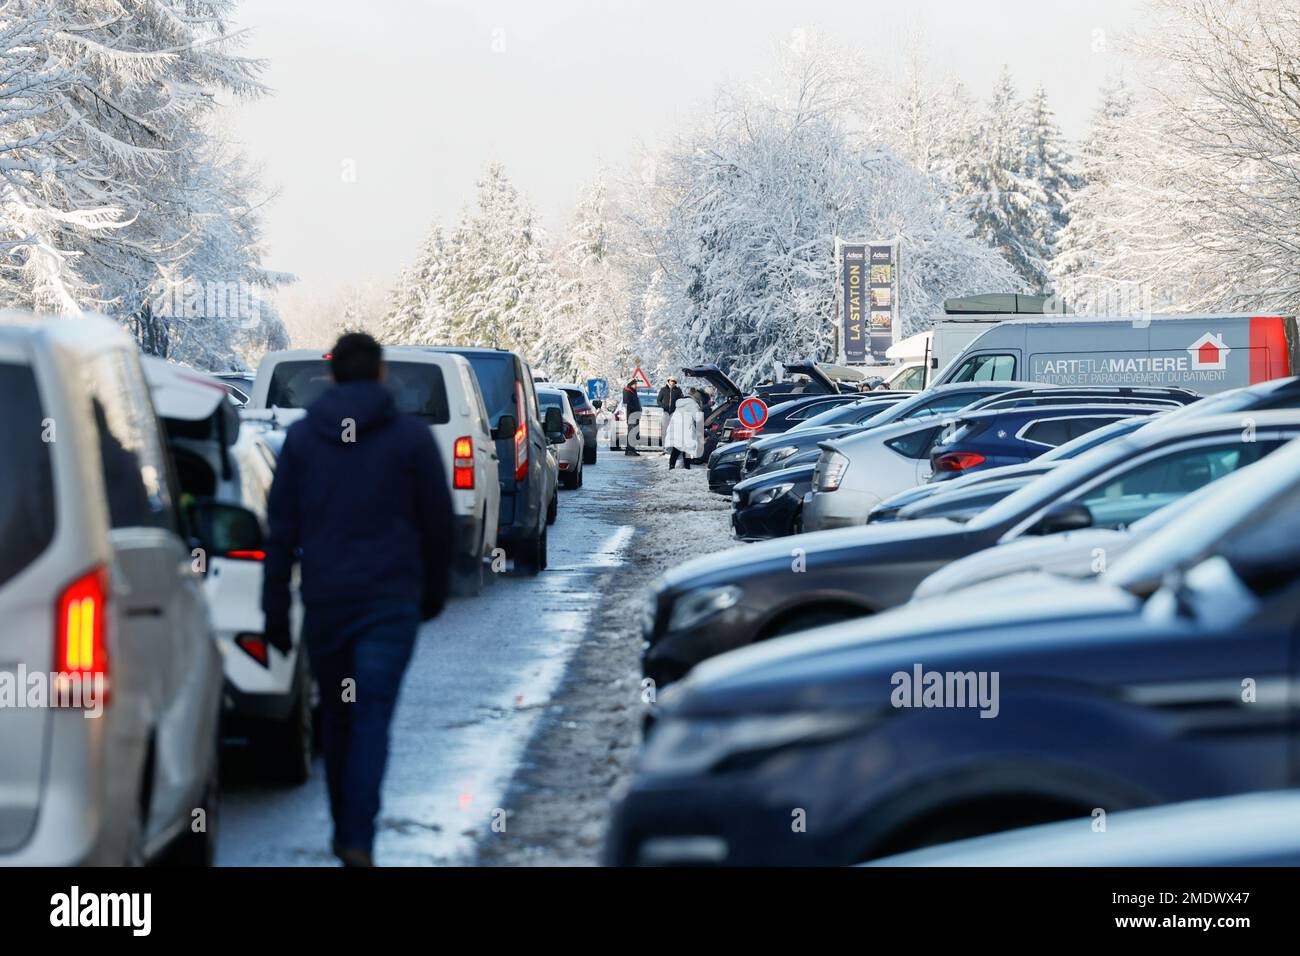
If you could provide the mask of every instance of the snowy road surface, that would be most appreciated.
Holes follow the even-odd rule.
[[[608,455],[602,447],[600,463],[586,470],[584,488],[560,492],[559,520],[550,530],[549,569],[535,578],[502,577],[479,598],[454,600],[440,617],[423,628],[405,678],[395,719],[375,857],[379,865],[464,864],[472,859],[476,838],[486,833],[539,718],[583,636],[601,591],[595,586],[603,572],[624,563],[634,530],[628,521],[628,481],[639,462]],[[298,788],[266,787],[237,778],[227,780],[222,799],[218,862],[224,865],[334,865],[328,849],[330,829],[322,762],[318,757],[311,781]]]

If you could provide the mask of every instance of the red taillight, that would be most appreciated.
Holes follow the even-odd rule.
[[[68,585],[59,596],[56,609],[55,658],[55,672],[61,676],[75,677],[79,680],[101,678],[106,689],[109,672],[105,623],[109,590],[109,577],[105,567],[99,566]]]
[[[739,427],[732,432],[731,437],[734,440],[748,439],[754,437],[759,430],[747,427]]]
[[[233,550],[221,554],[218,556],[235,560],[264,561],[267,553],[263,550]]]
[[[595,418],[595,414],[594,410],[587,408],[583,408],[575,410],[575,415],[580,418],[585,417]]]
[[[974,452],[950,452],[937,457],[932,465],[935,472],[959,472],[983,464],[986,460],[984,455]]]
[[[475,487],[474,482],[474,470],[473,447],[472,439],[468,437],[461,437],[454,442],[453,481],[453,488],[461,490],[471,490]]]
[[[575,430],[573,426],[566,422],[563,426],[563,434],[566,440],[574,437]]]
[[[516,402],[518,415],[517,419],[518,423],[514,438],[515,452],[515,481],[523,481],[527,476],[528,467],[527,422],[522,386],[520,382],[516,382]]]
[[[234,643],[262,666],[269,667],[269,661],[267,645],[262,635],[251,633],[242,633],[235,636]]]
[[[332,358],[332,353],[324,353],[321,357],[326,360],[331,360]]]

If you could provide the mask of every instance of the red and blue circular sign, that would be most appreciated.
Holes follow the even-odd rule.
[[[751,397],[744,400],[740,405],[738,411],[738,417],[741,423],[750,429],[760,429],[768,419],[768,407],[760,398]]]

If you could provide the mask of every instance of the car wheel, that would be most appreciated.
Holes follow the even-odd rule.
[[[525,553],[514,559],[514,565],[516,572],[528,576],[536,576],[545,566],[545,556],[546,528],[544,523],[537,536],[528,545]]]
[[[592,465],[596,464],[598,452],[594,439],[590,447],[584,447],[583,460],[584,464]]]
[[[546,524],[550,525],[554,524],[558,516],[558,493],[553,495],[549,504],[546,519]]]
[[[576,474],[563,473],[559,477],[560,486],[566,489],[572,489],[577,487],[577,479]],[[548,511],[548,522],[553,520]]]
[[[584,482],[584,478],[583,474],[585,469],[581,464],[579,466],[574,487],[579,488],[583,487]]]
[[[774,626],[763,632],[760,640],[778,637],[853,619],[858,616],[847,610],[826,609],[810,611],[802,614],[797,612],[781,620]]]
[[[485,544],[483,538],[485,530],[481,525],[478,545],[473,554],[465,557],[462,566],[452,579],[452,591],[454,595],[462,597],[475,597],[481,593],[486,583],[486,573],[483,558]]]
[[[284,720],[270,724],[253,742],[260,777],[272,782],[292,786],[303,785],[311,776],[314,736],[314,723],[310,695],[311,682],[300,655],[300,672],[297,678],[298,690],[290,713]]]
[[[547,569],[548,563],[548,531],[544,528],[541,535],[538,547],[538,571]]]

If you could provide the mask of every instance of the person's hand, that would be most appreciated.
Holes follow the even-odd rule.
[[[287,656],[291,651],[293,646],[290,631],[287,622],[273,626],[268,622],[264,637],[267,644]]]

